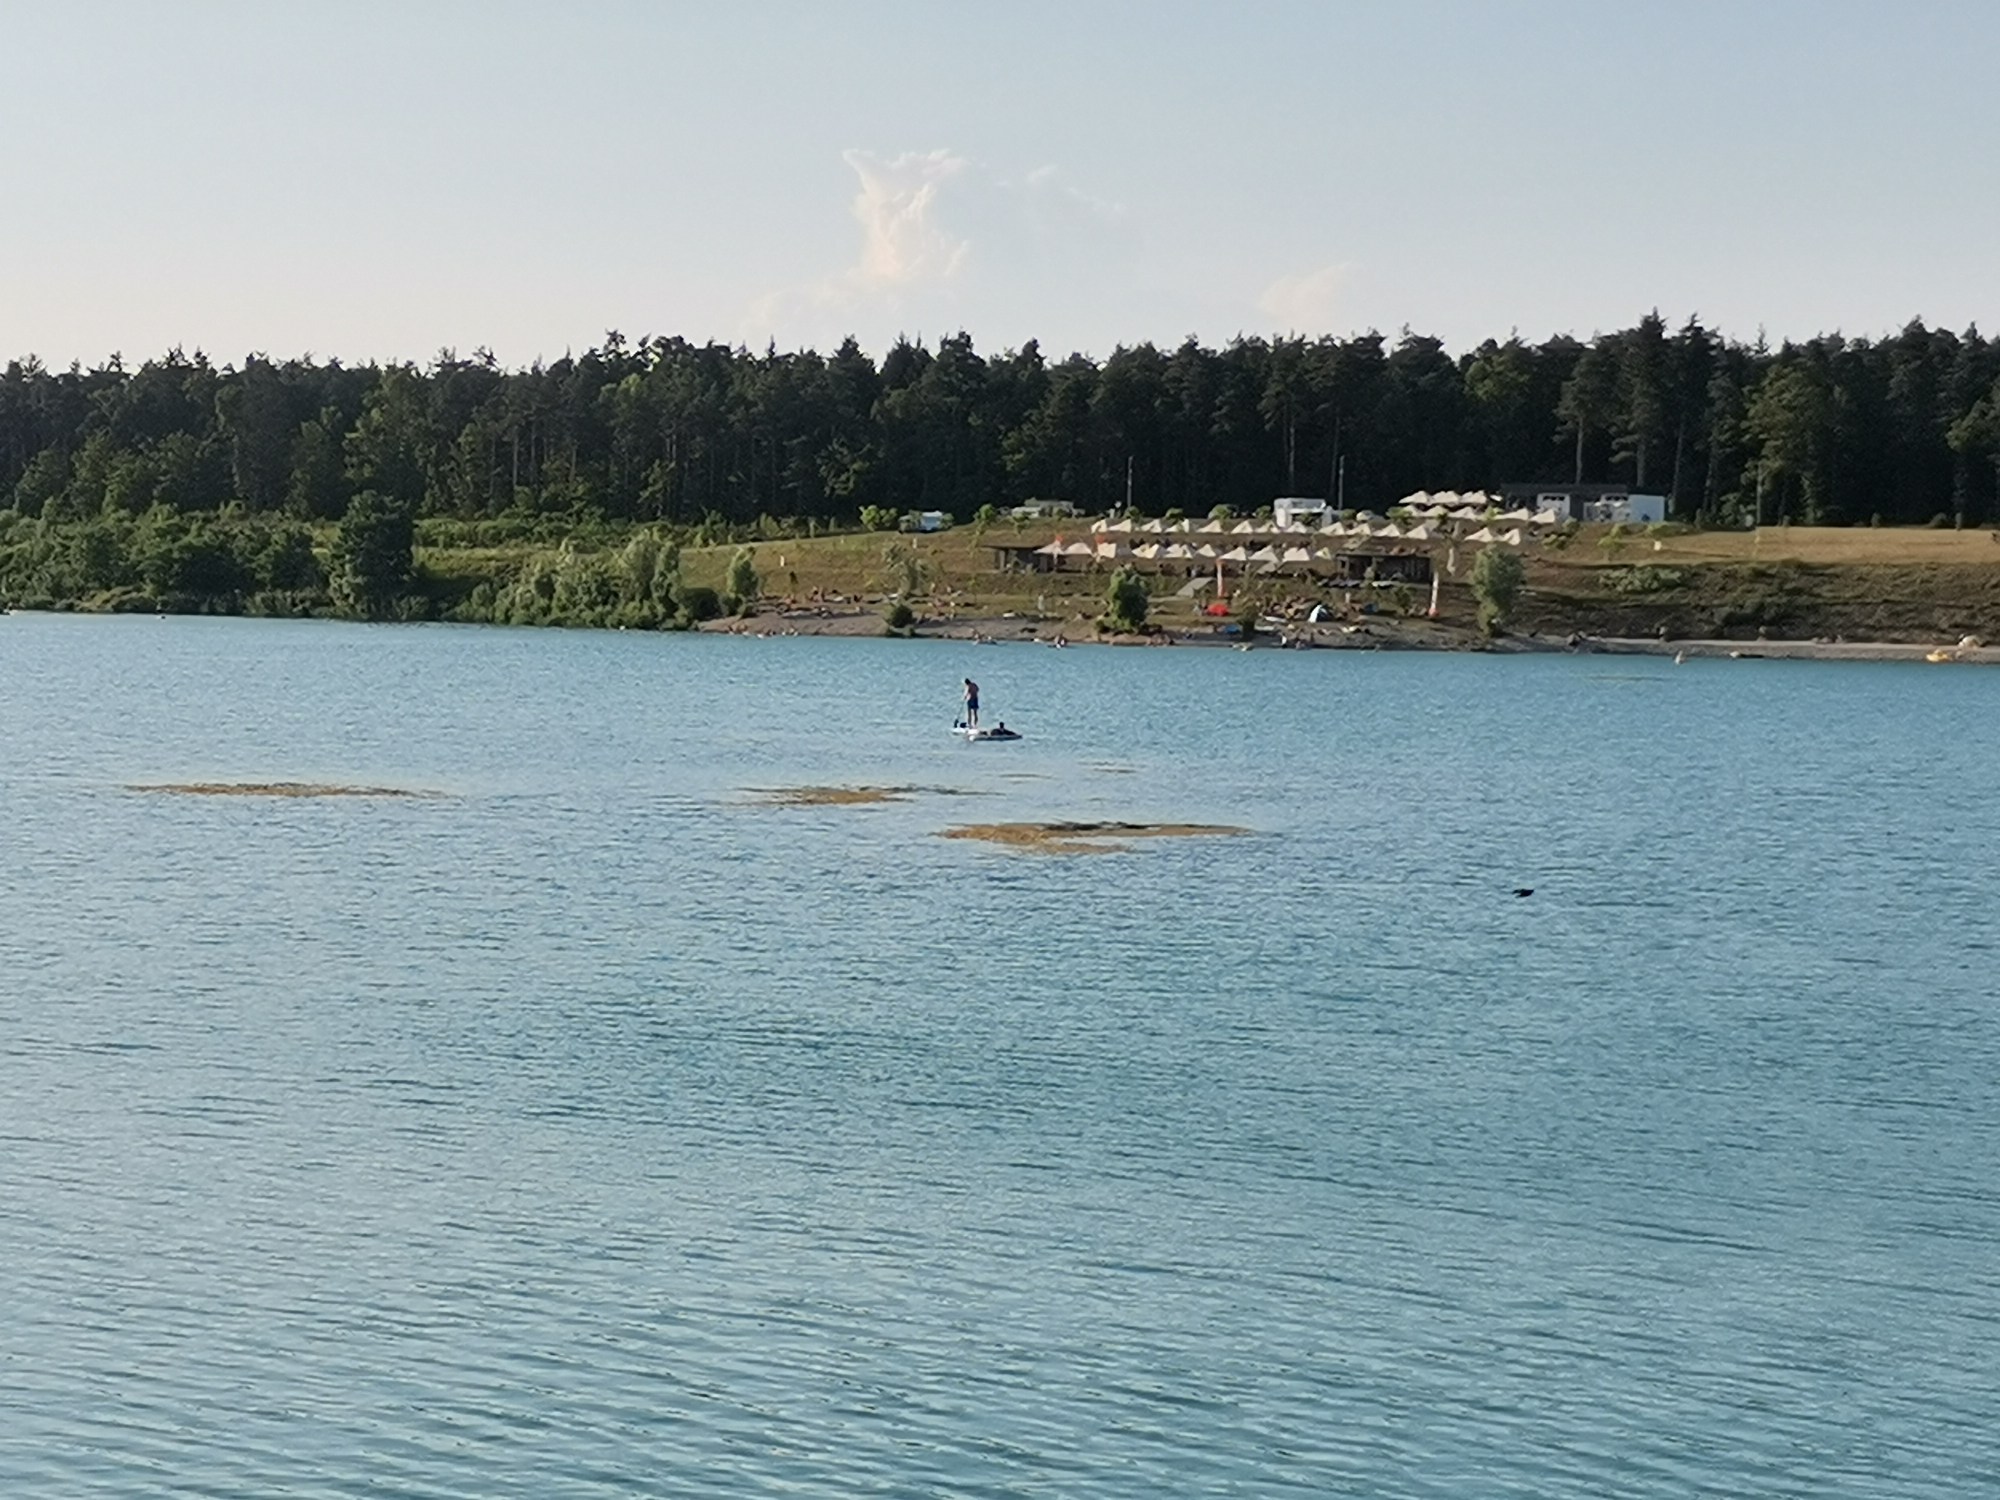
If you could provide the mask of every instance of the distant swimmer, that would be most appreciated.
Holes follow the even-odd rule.
[[[963,689],[965,724],[966,729],[976,730],[978,726],[980,701],[978,684],[968,677],[963,680]]]

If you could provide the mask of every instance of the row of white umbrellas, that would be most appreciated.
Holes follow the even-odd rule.
[[[1471,509],[1456,509],[1434,506],[1414,506],[1408,508],[1413,515],[1427,519],[1456,521],[1471,524],[1507,523],[1534,526],[1552,526],[1560,524],[1562,518],[1554,511],[1532,512],[1524,508],[1495,513],[1487,510]]]
[[[1166,522],[1162,520],[1102,519],[1092,522],[1092,533],[1101,536],[1182,536],[1268,538],[1365,535],[1386,537],[1417,536],[1419,540],[1433,534],[1420,526],[1408,532],[1365,511],[1354,523],[1330,522],[1316,528],[1296,521],[1283,524],[1246,520],[1233,523],[1219,520]],[[1491,508],[1405,502],[1399,509],[1406,509],[1421,521],[1451,521],[1469,525],[1552,526],[1561,520],[1555,511],[1532,512],[1524,508],[1495,513]]]
[[[1486,494],[1486,490],[1413,490],[1398,502],[1413,509],[1417,506],[1445,506],[1451,510],[1470,507],[1479,510],[1491,510],[1500,503],[1500,495]]]
[[[1281,528],[1244,523],[1233,528],[1197,532],[1192,535],[1243,537],[1251,541],[1265,538],[1298,539],[1369,537],[1393,540],[1427,540],[1445,534],[1423,523],[1405,527],[1391,521],[1370,522],[1358,520],[1352,524],[1335,522],[1315,528],[1298,525]],[[1123,546],[1122,536],[1153,533],[1134,532],[1100,522],[1092,528],[1102,544],[1113,544],[1104,540],[1108,538]]]
[[[1096,520],[1092,525],[1093,532],[1110,534],[1187,535],[1223,536],[1300,535],[1311,534],[1313,528],[1299,521],[1281,524],[1246,519],[1234,523],[1219,519],[1166,521],[1160,519],[1140,520],[1116,518]]]
[[[1216,562],[1304,564],[1337,559],[1341,554],[1335,549],[1294,545],[1281,548],[1269,543],[1254,549],[1242,544],[1223,550],[1208,544],[1144,543],[1131,547],[1121,541],[1076,542],[1064,543],[1058,540],[1035,549],[1036,555],[1107,561],[1127,560],[1202,563]],[[1502,533],[1486,526],[1468,536],[1457,539],[1472,543],[1490,543],[1518,547],[1524,545],[1524,533],[1517,527]],[[1430,534],[1421,527],[1396,534],[1403,540],[1430,540]],[[1347,546],[1354,547],[1366,536],[1382,534],[1356,530]]]

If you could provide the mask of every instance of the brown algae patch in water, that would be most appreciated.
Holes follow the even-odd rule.
[[[943,838],[978,840],[1014,848],[1047,853],[1096,853],[1129,850],[1130,840],[1169,837],[1215,837],[1243,835],[1250,830],[1238,826],[1200,824],[1060,821],[1040,823],[1003,823],[963,825],[942,831]]]
[[[965,796],[978,794],[951,787],[905,785],[901,786],[807,786],[780,788],[746,788],[759,805],[794,807],[859,806],[908,801],[918,795]]]
[[[287,798],[433,798],[445,796],[441,792],[400,788],[354,785],[292,782],[265,783],[206,783],[128,784],[125,789],[132,791],[194,796],[280,797]]]
[[[748,789],[757,800],[765,805],[803,807],[870,805],[909,800],[912,788],[863,786],[858,787],[802,786],[786,788],[756,788]]]

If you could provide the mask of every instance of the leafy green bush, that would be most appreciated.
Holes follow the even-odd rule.
[[[930,567],[912,545],[898,541],[892,541],[884,547],[883,556],[882,589],[908,599],[924,592],[930,580]]]
[[[752,548],[744,547],[738,550],[732,558],[725,577],[724,591],[736,601],[737,608],[741,609],[754,604],[760,593],[760,579],[754,564],[754,554]]]
[[[722,602],[716,590],[708,586],[696,585],[682,588],[679,595],[679,615],[683,623],[693,624],[717,618],[723,613]]]
[[[258,582],[253,550],[258,540],[208,517],[191,519],[158,507],[134,536],[134,562],[144,589],[176,610],[203,610],[234,607]]]
[[[335,600],[347,612],[366,618],[381,618],[396,613],[400,600],[408,595],[415,581],[413,517],[408,507],[368,490],[355,496],[340,523],[332,550],[331,585]]]
[[[1104,623],[1108,628],[1127,633],[1142,632],[1145,628],[1150,606],[1150,595],[1144,580],[1135,570],[1128,566],[1119,568],[1113,575],[1107,591],[1107,605]]]
[[[914,626],[918,618],[914,610],[905,602],[898,600],[885,611],[885,622],[891,631],[898,632],[907,631]]]
[[[1491,634],[1501,629],[1511,614],[1523,585],[1525,570],[1519,555],[1504,546],[1490,545],[1482,549],[1475,560],[1470,573],[1470,586],[1478,606],[1479,621],[1482,629]]]
[[[1605,588],[1613,593],[1639,595],[1669,592],[1685,587],[1689,580],[1685,570],[1669,566],[1651,566],[1639,565],[1604,569],[1598,576]]]
[[[653,533],[641,531],[632,535],[618,555],[617,564],[618,583],[622,599],[629,604],[671,604],[674,577],[678,569],[678,549],[670,543],[663,545]]]
[[[294,593],[317,591],[325,586],[325,576],[314,549],[312,535],[307,528],[296,523],[284,523],[270,532],[256,558],[255,569],[258,581],[264,590]]]
[[[586,625],[603,624],[610,611],[621,602],[620,581],[612,562],[601,553],[581,551],[565,543],[560,552],[551,605],[559,623]]]

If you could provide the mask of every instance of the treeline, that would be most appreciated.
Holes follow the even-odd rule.
[[[2000,515],[2000,345],[1915,323],[1879,342],[1831,335],[1775,348],[1729,340],[1692,320],[1674,332],[1655,314],[1595,340],[1491,341],[1458,356],[1423,334],[1123,347],[1104,359],[1046,360],[1035,344],[986,356],[962,333],[928,346],[902,340],[878,362],[849,340],[828,356],[608,335],[597,349],[520,371],[446,352],[428,367],[251,358],[220,368],[199,354],[60,371],[17,360],[0,377],[0,510],[53,524],[159,512],[145,555],[200,570],[197,516],[223,511],[274,527],[340,520],[358,495],[420,517],[537,517],[740,527],[767,516],[852,521],[867,507],[972,515],[985,506],[1054,497],[1097,512],[1130,502],[1149,512],[1254,509],[1280,494],[1321,495],[1376,509],[1411,489],[1490,487],[1507,481],[1617,481],[1670,495],[1675,517],[1714,524],[1987,521]],[[274,529],[270,565],[238,556],[244,590],[282,591],[303,578],[297,535]]]

